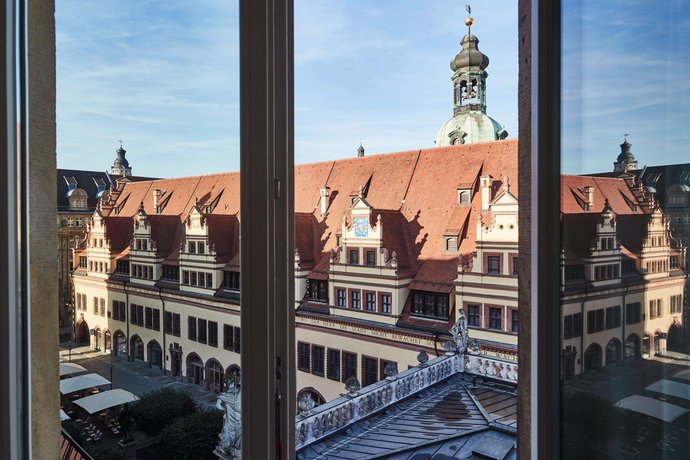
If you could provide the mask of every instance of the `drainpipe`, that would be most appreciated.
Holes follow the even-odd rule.
[[[126,342],[127,357],[127,361],[130,361],[130,349],[129,345],[130,341],[130,312],[131,312],[128,298],[127,285],[126,279],[123,283],[123,288],[125,293],[126,299],[125,315],[126,317],[126,329],[127,333]]]
[[[584,352],[584,338],[586,331],[585,305],[588,297],[589,291],[589,287],[585,291],[585,296],[581,304],[581,310],[582,328],[580,342],[581,347],[580,350],[580,368],[581,372],[580,377],[584,376],[584,364],[585,366],[584,359],[585,359]]]
[[[161,287],[157,284],[158,293],[161,301],[162,307],[163,326],[162,329],[162,370],[164,375],[166,375],[166,363],[167,357],[166,342],[165,319],[165,304],[164,300],[162,296],[162,292]],[[172,323],[172,317],[171,320]]]
[[[619,357],[621,366],[625,366],[625,355],[626,343],[625,339],[626,335],[626,327],[627,315],[626,298],[629,287],[628,283],[624,283],[625,288],[623,294],[622,315],[621,314],[622,319],[622,323],[621,352],[622,356]]]

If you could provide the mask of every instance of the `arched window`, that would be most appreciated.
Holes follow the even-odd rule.
[[[162,368],[162,350],[160,344],[155,340],[149,341],[147,354],[148,356],[148,362],[149,366],[153,367]]]
[[[144,351],[144,344],[142,339],[137,334],[131,338],[130,345],[131,345],[132,357],[134,360],[138,360],[143,362],[145,360]]]
[[[208,359],[207,366],[207,373],[209,388],[212,391],[219,393],[223,390],[224,386],[224,373],[222,365],[215,359]]]

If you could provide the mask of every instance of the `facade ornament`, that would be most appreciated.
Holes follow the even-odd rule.
[[[463,308],[459,310],[458,319],[450,331],[453,338],[453,343],[456,353],[465,353],[468,344],[469,336],[468,338],[467,322]]]
[[[420,367],[424,367],[426,366],[429,359],[428,355],[425,350],[420,350],[419,354],[417,355],[417,359]]]
[[[380,251],[382,255],[382,258],[386,267],[390,267],[389,252],[387,248],[381,248]]]
[[[363,186],[360,184],[358,191],[358,197],[361,199],[363,196]]]
[[[356,397],[359,393],[358,393],[361,388],[361,385],[357,377],[353,375],[348,378],[345,383],[345,387],[348,396],[352,397]]]
[[[299,263],[301,260],[301,258],[299,250],[296,246],[295,248],[294,254],[294,258],[295,262],[299,264]]]
[[[228,389],[219,395],[220,404],[224,409],[223,429],[219,435],[219,442],[214,452],[220,459],[229,460],[241,459],[241,389],[236,379],[228,380]]]
[[[391,262],[390,265],[392,268],[397,268],[398,266],[397,254],[396,251],[393,251],[392,254],[390,261]]]
[[[301,415],[306,416],[310,415],[312,410],[316,404],[312,397],[311,392],[305,391],[300,399],[298,403],[299,410]]]
[[[472,339],[469,343],[468,348],[471,354],[477,355],[480,351],[480,345],[477,339]]]
[[[510,189],[509,176],[505,175],[503,181],[503,190],[508,193]]]
[[[398,370],[397,363],[395,362],[388,362],[384,367],[384,374],[387,380],[392,381],[396,379],[396,375],[398,374]]]

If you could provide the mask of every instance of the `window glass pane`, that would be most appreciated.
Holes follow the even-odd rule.
[[[517,1],[487,0],[467,8],[449,1],[335,3],[318,0],[295,4],[295,299],[298,414],[295,430],[298,458],[316,455],[326,458],[359,458],[366,456],[413,458],[440,451],[440,431],[463,438],[463,445],[474,446],[478,438],[464,438],[465,428],[474,423],[470,414],[495,407],[507,428],[498,435],[512,446],[500,458],[515,456],[518,327],[516,259],[518,255],[517,28]],[[454,386],[474,379],[487,385],[473,394],[458,386],[458,399],[438,401],[441,380]],[[474,454],[458,444],[447,456],[489,458],[489,451],[478,445]],[[379,434],[356,439],[351,428],[360,423],[381,428]],[[324,429],[323,420],[340,420],[353,406],[359,410],[337,430]],[[399,384],[421,378],[419,397],[410,398]],[[460,340],[463,356],[456,357],[452,330],[463,337],[467,326],[467,338]],[[398,421],[407,404],[416,404],[417,415]],[[424,426],[420,439],[397,426]],[[445,377],[436,377],[445,360],[454,360]],[[455,414],[452,423],[442,419],[444,411]],[[499,392],[501,403],[492,406],[489,400]],[[325,372],[321,371],[321,349],[325,350]],[[383,441],[380,433],[394,433]],[[353,445],[367,445],[364,453]]]
[[[58,241],[72,244],[59,252],[60,274],[59,312],[62,329],[61,358],[80,365],[110,382],[113,390],[123,390],[139,397],[144,411],[150,403],[159,406],[144,416],[133,408],[133,420],[118,418],[123,404],[86,414],[76,401],[100,390],[100,394],[112,389],[110,383],[63,395],[62,407],[73,419],[62,424],[94,459],[121,455],[117,441],[131,437],[139,442],[139,456],[155,458],[209,458],[218,444],[223,416],[217,395],[239,383],[241,342],[240,319],[239,1],[205,2],[202,7],[180,2],[102,2],[96,7],[86,0],[55,2],[57,78],[57,176]],[[173,425],[186,428],[195,425],[203,428],[178,442],[179,450],[166,452],[163,440],[172,433]],[[176,392],[151,403],[147,393],[160,390]],[[163,415],[175,413],[174,403],[187,412],[179,420]],[[210,413],[191,415],[193,407],[209,409]],[[155,421],[155,428],[141,419],[148,417]],[[225,399],[238,410],[236,399]]]
[[[610,2],[563,2],[561,166],[561,310],[563,325],[561,346],[563,449],[567,458],[685,458],[690,456],[688,355],[687,308],[685,300],[688,232],[686,218],[690,205],[690,159],[680,137],[670,134],[690,119],[690,89],[681,76],[690,68],[688,14],[684,5],[647,1],[632,3],[615,0]],[[650,33],[641,33],[634,21],[644,16]],[[648,82],[654,87],[650,97]]]

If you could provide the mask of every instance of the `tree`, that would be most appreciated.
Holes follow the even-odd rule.
[[[223,412],[216,409],[202,410],[179,419],[166,427],[161,434],[161,441],[158,452],[163,458],[174,460],[216,460],[217,458],[213,452],[218,442],[218,436],[223,427]]]
[[[196,411],[196,406],[191,396],[186,392],[178,389],[170,388],[162,388],[148,393],[144,395],[138,400],[130,404],[131,414],[139,429],[149,436],[153,436],[161,432],[165,426],[171,423],[179,417],[183,417]]]

